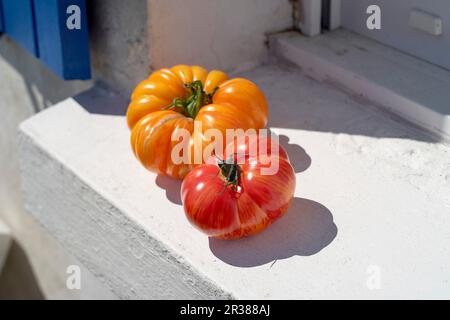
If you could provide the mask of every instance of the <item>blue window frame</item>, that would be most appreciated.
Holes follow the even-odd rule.
[[[2,0],[0,0],[0,33],[4,32],[3,17],[2,2]]]
[[[2,0],[3,8],[4,30],[14,40],[33,54],[38,56],[38,51],[36,39],[33,10],[33,0]]]
[[[88,27],[85,0],[0,0],[0,12],[3,11],[3,16],[0,15],[0,25],[3,19],[4,32],[42,61],[54,72],[65,80],[87,79],[91,77],[90,65]]]
[[[39,47],[39,57],[45,63],[56,73],[65,79],[86,79],[90,78],[90,67],[88,37],[88,28],[85,1],[75,0],[34,0],[34,4],[36,24],[36,31]],[[71,16],[79,14],[80,18],[78,22]],[[78,26],[74,25],[79,22]]]

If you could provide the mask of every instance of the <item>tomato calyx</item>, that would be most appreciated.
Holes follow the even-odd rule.
[[[193,81],[195,82],[185,84],[186,89],[190,90],[190,95],[185,99],[179,98],[175,98],[172,103],[164,109],[173,109],[178,108],[187,116],[194,119],[198,113],[201,108],[205,105],[212,103],[212,98],[218,87],[215,88],[212,93],[208,94],[204,91],[203,85],[200,80]]]
[[[219,168],[220,168],[220,172],[225,179],[226,180],[225,187],[229,185],[233,185],[236,189],[240,184],[240,179],[242,171],[241,167],[236,163],[234,157],[230,157],[229,159],[224,160],[218,159],[217,163]]]

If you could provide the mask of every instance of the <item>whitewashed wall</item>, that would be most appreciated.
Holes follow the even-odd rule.
[[[231,71],[247,69],[263,61],[266,55],[265,38],[265,33],[283,30],[292,26],[292,6],[289,0],[148,0],[149,14],[150,59],[153,69],[182,63],[203,65],[208,68],[219,68],[227,71]]]

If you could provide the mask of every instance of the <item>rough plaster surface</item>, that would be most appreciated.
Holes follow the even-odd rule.
[[[67,255],[57,242],[51,237],[33,217],[24,211],[20,183],[18,156],[17,128],[19,123],[39,111],[59,101],[86,89],[90,86],[90,82],[63,82],[36,59],[5,36],[0,36],[0,201],[0,218],[9,226],[14,240],[0,280],[0,298],[75,298],[108,298],[113,296],[82,266],[84,277],[84,288],[80,291],[71,291],[66,289],[66,267],[71,264],[80,264],[75,259]]]
[[[116,90],[128,95],[137,83],[148,76],[150,69],[148,34],[148,29],[147,0],[134,0],[130,1],[116,0],[93,0],[87,2],[89,15],[91,56],[93,68],[93,76],[115,87]]]
[[[271,108],[270,126],[278,133],[290,156],[296,172],[298,185],[292,207],[284,217],[264,232],[254,237],[232,242],[209,240],[189,225],[184,216],[179,197],[179,183],[147,172],[134,158],[129,148],[129,133],[123,116],[106,114],[69,99],[21,124],[21,165],[27,206],[55,237],[122,298],[169,298],[227,297],[226,292],[237,298],[450,298],[449,266],[450,160],[448,146],[436,143],[420,131],[331,86],[306,77],[295,67],[265,66],[242,75],[258,83],[267,95]],[[380,272],[380,287],[372,290],[366,285],[374,266]]]
[[[188,0],[184,1],[170,0],[148,0],[149,10],[150,61],[153,68],[160,68],[182,63],[189,64],[199,64],[206,67],[231,71],[247,69],[261,63],[266,57],[265,39],[265,33],[283,30],[292,27],[292,6],[288,0],[231,0],[227,1],[215,0]]]
[[[290,32],[276,35],[271,38],[271,48],[275,54],[301,67],[309,75],[319,80],[331,81],[354,94],[359,95],[425,128],[443,139],[450,139],[450,107],[449,103],[450,71],[441,68],[403,53],[395,49],[387,47],[375,41],[345,30],[337,30],[314,38],[307,38],[295,32]]]

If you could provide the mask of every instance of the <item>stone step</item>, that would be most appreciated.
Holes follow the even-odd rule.
[[[306,37],[296,32],[289,32],[275,35],[271,37],[271,48],[276,55],[297,65],[307,74],[320,81],[328,81],[356,95],[364,98],[426,129],[445,141],[449,141],[450,135],[450,71],[434,65],[367,38],[343,29],[339,29],[313,38]]]

